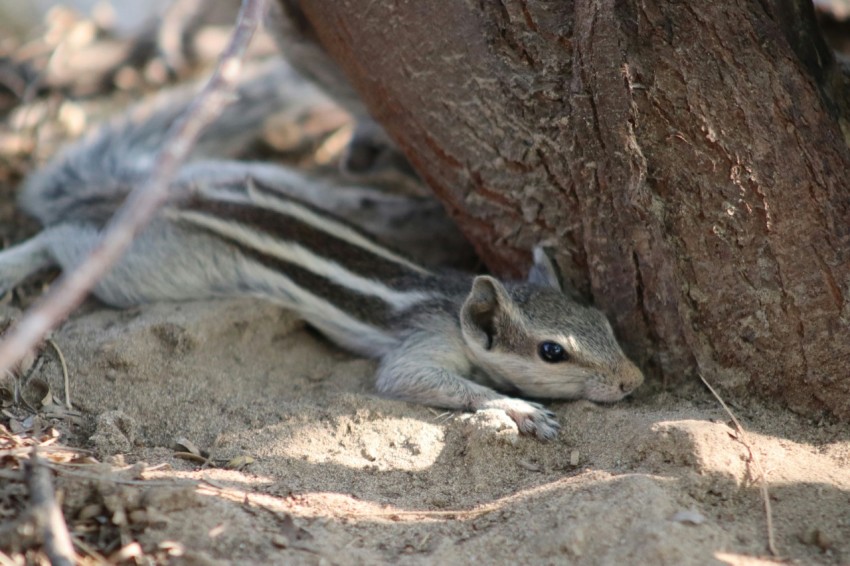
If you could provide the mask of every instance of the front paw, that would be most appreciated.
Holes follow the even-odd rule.
[[[560,425],[557,421],[556,415],[539,404],[518,399],[504,398],[486,402],[480,409],[499,409],[505,412],[516,424],[521,433],[535,436],[542,441],[555,439],[560,429]]]

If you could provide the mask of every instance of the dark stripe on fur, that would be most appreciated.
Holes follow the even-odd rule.
[[[203,213],[221,219],[238,223],[278,241],[298,244],[319,256],[335,262],[355,274],[387,283],[392,286],[392,281],[419,274],[413,270],[401,264],[379,256],[290,216],[271,210],[248,204],[197,198],[192,198],[180,207],[184,210]],[[339,223],[337,219],[293,199],[288,199],[333,223]],[[356,228],[345,225],[361,234]],[[374,238],[367,238],[373,242]]]
[[[263,266],[288,278],[305,291],[333,305],[355,319],[380,329],[386,329],[389,320],[393,318],[392,308],[378,297],[364,295],[329,280],[297,265],[280,259],[244,245],[212,229],[196,224],[195,229],[208,234],[238,249],[241,255]],[[249,288],[246,292],[267,291],[267,290]]]

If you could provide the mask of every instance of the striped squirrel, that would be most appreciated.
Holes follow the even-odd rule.
[[[426,405],[459,410],[499,409],[510,415],[521,431],[545,440],[555,437],[559,427],[554,414],[539,404],[508,396],[513,394],[539,398],[579,398],[612,403],[631,393],[644,380],[641,371],[623,354],[603,313],[576,303],[563,294],[553,263],[537,248],[527,282],[502,282],[491,276],[443,272],[418,265],[346,221],[327,213],[327,205],[338,212],[356,208],[346,188],[333,188],[292,169],[272,165],[207,158],[212,154],[227,155],[269,111],[277,94],[264,92],[252,83],[243,85],[238,98],[200,139],[198,156],[182,168],[173,184],[171,200],[93,292],[106,303],[123,308],[148,302],[243,296],[259,297],[293,309],[332,341],[356,353],[378,359],[377,388],[383,395]],[[95,244],[104,223],[128,191],[146,175],[167,127],[182,108],[171,99],[133,112],[70,147],[24,183],[21,206],[46,228],[32,239],[0,252],[0,291],[7,290],[37,270],[54,265],[72,269]]]

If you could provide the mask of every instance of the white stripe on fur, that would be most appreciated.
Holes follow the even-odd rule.
[[[293,308],[309,323],[317,328],[334,342],[354,352],[371,357],[380,357],[392,348],[398,345],[398,340],[379,329],[354,318],[325,300],[310,293],[281,273],[246,259],[243,265],[246,280],[251,281],[256,288],[255,293],[261,298],[275,302],[287,308]]]
[[[346,288],[361,294],[377,297],[384,301],[395,310],[402,310],[415,304],[432,298],[433,294],[416,291],[408,292],[395,290],[376,280],[353,273],[336,262],[327,259],[307,249],[295,242],[278,240],[231,220],[225,220],[203,213],[191,211],[180,211],[175,213],[177,218],[208,229],[234,242],[272,257],[295,264]]]
[[[330,235],[362,248],[371,253],[404,266],[416,272],[423,274],[430,274],[426,269],[378,245],[350,227],[320,216],[311,210],[292,201],[275,198],[269,195],[260,193],[256,188],[252,180],[248,178],[248,194],[252,201],[258,205],[291,217],[305,223]]]

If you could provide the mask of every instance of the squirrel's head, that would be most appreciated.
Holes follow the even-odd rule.
[[[474,279],[471,290],[461,309],[460,318],[463,337],[478,364],[499,383],[514,387],[527,396],[549,398],[584,398],[595,401],[608,402],[617,401],[630,393],[643,382],[643,374],[624,354],[606,317],[596,309],[580,305],[564,294],[554,264],[539,247],[534,252],[534,263],[526,283],[505,285],[490,276],[479,276]]]

